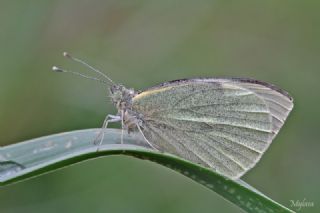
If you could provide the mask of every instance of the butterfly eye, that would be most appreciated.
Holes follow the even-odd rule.
[[[117,85],[112,85],[110,88],[110,92],[113,94],[118,90],[116,86]]]

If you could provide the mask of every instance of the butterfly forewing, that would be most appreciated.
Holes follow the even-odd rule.
[[[193,79],[166,83],[142,92],[133,98],[132,110],[137,112],[143,116],[143,132],[146,138],[160,150],[170,153],[211,168],[224,175],[231,178],[238,178],[255,165],[269,145],[281,127],[292,107],[292,99],[269,84],[240,79]]]

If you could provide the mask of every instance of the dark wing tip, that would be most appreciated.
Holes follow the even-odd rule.
[[[293,97],[286,91],[274,85],[273,84],[258,80],[249,78],[228,78],[231,80],[247,83],[249,83],[258,84],[269,88],[276,91],[285,96],[291,101],[293,101]]]

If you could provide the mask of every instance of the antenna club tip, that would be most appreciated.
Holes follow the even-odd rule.
[[[65,52],[63,52],[63,56],[69,58],[71,58],[71,55],[69,53]]]
[[[52,69],[52,71],[57,72],[63,72],[63,70],[56,66],[53,66]]]

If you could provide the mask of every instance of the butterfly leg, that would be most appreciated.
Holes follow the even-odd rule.
[[[123,144],[123,140],[124,130],[124,112],[125,111],[121,110],[121,144]]]
[[[108,124],[108,123],[115,122],[119,122],[121,120],[120,116],[111,115],[107,115],[105,119],[102,127],[99,133],[95,139],[94,138],[93,144],[100,146],[102,143],[103,142],[105,129],[107,128]]]
[[[155,147],[155,146],[151,144],[147,138],[145,136],[140,127],[138,123],[136,123],[136,125],[139,131],[142,135],[144,139],[148,144],[150,147],[158,151],[161,151]]]

